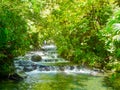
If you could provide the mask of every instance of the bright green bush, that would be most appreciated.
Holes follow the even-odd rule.
[[[20,11],[19,9],[15,10],[17,9],[13,8],[14,4],[13,5],[9,3],[0,3],[0,72],[1,76],[3,75],[7,75],[12,72],[14,71],[13,58],[16,56],[24,54],[25,52],[29,47],[29,40],[27,30],[27,24],[22,16],[19,15]]]

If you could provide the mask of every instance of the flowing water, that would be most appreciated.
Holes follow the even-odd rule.
[[[19,73],[23,73],[28,77],[23,80],[24,81],[17,82],[9,80],[5,81],[0,81],[0,90],[113,90],[109,87],[106,87],[103,82],[104,74],[99,72],[99,70],[93,70],[79,65],[75,65],[71,64],[67,61],[59,57],[56,51],[56,47],[53,45],[47,45],[42,47],[42,51],[36,51],[27,53],[25,56],[21,57],[17,57],[15,61],[16,72]],[[37,55],[41,56],[42,60],[38,61],[31,60],[31,58],[33,55]]]

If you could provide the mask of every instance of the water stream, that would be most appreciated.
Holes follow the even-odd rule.
[[[74,65],[67,61],[62,58],[59,57],[57,53],[56,46],[54,45],[44,45],[40,51],[33,51],[29,52],[24,56],[22,56],[15,58],[15,62],[14,63],[16,68],[16,72],[23,75],[23,74],[27,76],[23,81],[19,82],[9,81],[11,80],[4,81],[0,81],[0,90],[113,90],[109,87],[106,87],[103,82],[104,74],[102,73],[98,70],[89,69],[89,68],[81,66],[82,65]]]

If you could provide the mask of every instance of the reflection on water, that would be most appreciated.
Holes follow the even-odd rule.
[[[1,81],[0,84],[0,90],[110,90],[110,88],[103,86],[102,82],[103,78],[104,77],[97,77],[88,75],[80,74],[73,74],[57,73],[41,73],[37,74],[33,74],[29,76],[23,81],[19,82],[5,81]]]

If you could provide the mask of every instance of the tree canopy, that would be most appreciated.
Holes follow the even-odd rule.
[[[0,69],[0,73],[4,74],[5,71],[8,75],[12,71],[11,67],[13,66],[13,58],[19,55],[24,55],[25,52],[29,50],[39,49],[45,40],[48,42],[53,42],[57,45],[58,49],[58,53],[64,58],[72,62],[90,65],[93,66],[97,65],[101,68],[103,68],[111,65],[111,62],[118,61],[119,63],[120,57],[120,9],[119,5],[120,5],[118,0],[63,0],[1,0],[0,3],[0,64],[1,62]]]

